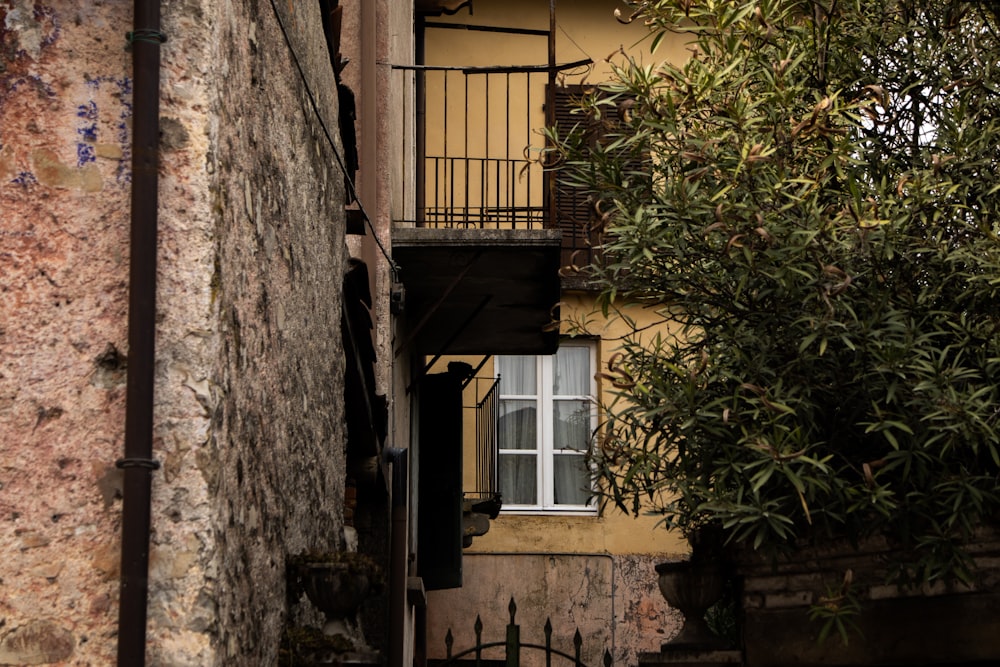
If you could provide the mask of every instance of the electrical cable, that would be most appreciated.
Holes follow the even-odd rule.
[[[278,25],[290,54],[295,65],[311,106],[340,169],[344,176],[350,195],[357,203],[362,216],[367,224],[380,251],[388,263],[393,276],[393,280],[397,281],[400,268],[386,250],[375,229],[371,220],[360,199],[355,185],[338,150],[334,140],[323,118],[300,61],[297,55],[274,0],[269,0],[270,4]]]

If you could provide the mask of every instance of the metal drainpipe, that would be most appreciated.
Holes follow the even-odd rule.
[[[379,91],[378,59],[382,50],[379,41],[380,19],[388,16],[382,0],[357,0],[360,12],[360,194],[360,198],[372,216],[372,235],[383,233],[380,223],[383,219],[383,204],[379,196],[381,137]],[[390,448],[385,451],[385,458],[392,462],[392,490],[391,509],[389,607],[388,613],[389,633],[387,640],[388,667],[403,667],[405,644],[407,556],[406,507],[406,451]],[[372,294],[385,294],[379,287],[381,270],[374,242],[366,239],[362,244],[362,257],[372,269],[369,273]],[[379,319],[383,314],[377,311],[374,316]]]
[[[400,448],[388,448],[386,452],[386,458],[392,465],[391,532],[390,547],[389,603],[388,667],[402,667],[404,663],[404,642],[406,631],[406,617],[405,610],[407,589],[408,561],[408,524],[407,520],[408,512],[407,494],[408,486],[408,451]]]
[[[556,65],[556,0],[549,0],[549,29],[547,39],[547,52],[548,78],[545,96],[545,123],[549,128],[555,124],[555,90],[557,82]],[[548,228],[559,229],[554,193],[555,187],[555,179],[549,171],[545,171],[543,178],[544,187],[543,192],[543,206],[548,214]]]
[[[380,108],[379,91],[378,60],[380,56],[379,35],[379,17],[383,0],[358,0],[360,7],[360,146],[359,163],[360,199],[371,216],[372,236],[385,233],[381,228],[383,206],[379,198],[380,162],[380,130],[379,115],[386,112]],[[362,243],[362,258],[371,269],[369,275],[371,294],[383,294],[379,287],[381,271],[376,243],[366,237]],[[374,316],[378,321],[383,315],[377,311]]]
[[[160,45],[165,38],[160,31],[160,0],[134,0],[134,29],[130,36],[133,62],[133,117],[128,346],[124,456],[115,463],[123,472],[122,541],[117,663],[119,667],[142,667],[145,663],[152,472],[160,466],[152,457],[157,245]]]

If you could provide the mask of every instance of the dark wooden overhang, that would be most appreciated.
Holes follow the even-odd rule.
[[[400,279],[405,289],[404,332],[396,353],[406,350],[425,355],[452,354],[554,354],[558,346],[560,237],[559,230],[422,228],[396,227],[393,233],[393,256],[400,268]]]

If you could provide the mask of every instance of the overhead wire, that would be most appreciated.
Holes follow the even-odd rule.
[[[398,275],[400,268],[388,252],[377,234],[372,221],[358,195],[358,191],[323,117],[310,86],[303,67],[298,57],[274,0],[269,0],[274,15],[308,98],[311,107],[314,113],[339,167],[344,176],[350,196],[356,201],[361,214],[370,230],[375,241],[381,253],[388,263],[394,280],[398,279]]]

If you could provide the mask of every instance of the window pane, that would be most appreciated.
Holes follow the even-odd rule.
[[[590,395],[590,351],[588,347],[566,346],[559,349],[555,359],[554,378],[554,395]]]
[[[536,376],[536,356],[518,355],[514,356],[497,356],[497,370],[501,378],[500,393],[507,395],[536,395],[537,391]]]
[[[554,500],[555,504],[576,505],[586,505],[591,495],[591,476],[583,455],[569,454],[555,454],[554,458]]]
[[[497,422],[498,447],[502,449],[536,449],[537,445],[536,429],[537,425],[537,405],[535,400],[501,400],[499,404],[499,414]]]
[[[579,401],[562,400],[553,402],[554,418],[553,448],[557,450],[562,449],[572,449],[583,452],[588,451],[591,434],[591,406],[589,401]]]
[[[508,454],[501,454],[499,458],[499,467],[500,487],[503,504],[516,504],[533,505],[537,504],[536,461],[536,455]]]

